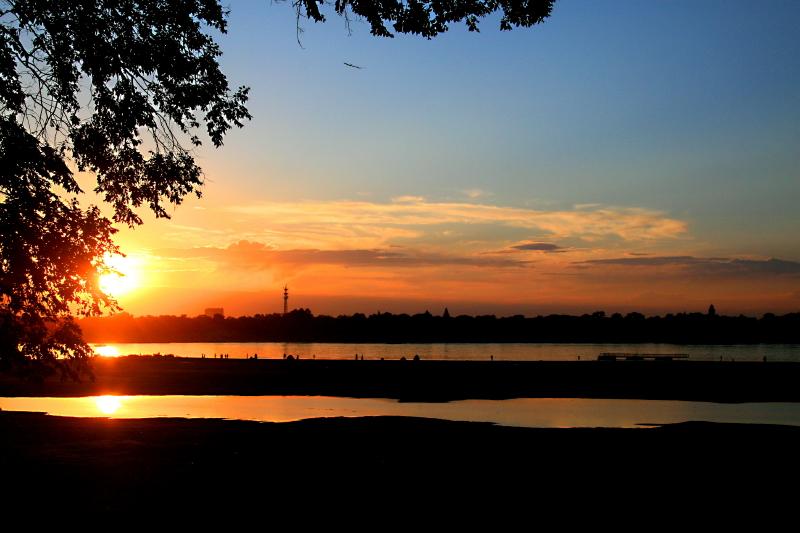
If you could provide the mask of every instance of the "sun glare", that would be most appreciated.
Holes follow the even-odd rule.
[[[138,288],[140,281],[140,274],[141,268],[140,261],[129,256],[125,257],[117,256],[107,256],[105,260],[106,265],[114,271],[100,275],[99,282],[100,289],[109,296],[118,297],[128,293]]]
[[[100,396],[95,399],[96,405],[99,411],[103,413],[108,415],[113,414],[121,407],[122,403],[120,397],[107,395],[105,396]]]
[[[97,346],[93,347],[93,352],[97,355],[105,357],[119,357],[120,353],[117,347],[108,345],[103,346]]]

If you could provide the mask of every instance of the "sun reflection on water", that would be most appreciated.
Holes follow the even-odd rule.
[[[115,414],[119,410],[122,405],[121,397],[108,395],[96,397],[95,402],[98,410],[104,414],[109,415]]]
[[[692,421],[756,424],[775,424],[800,426],[800,403],[773,403],[717,404],[706,402],[692,402],[653,400],[557,399],[542,398],[507,400],[467,400],[445,403],[400,403],[395,400],[296,396],[118,396],[109,394],[95,397],[53,398],[0,397],[0,408],[4,411],[24,411],[45,412],[57,416],[125,418],[174,417],[232,419],[283,422],[321,417],[384,416],[411,416],[460,421],[490,422],[501,425],[531,427],[635,427]]]
[[[94,353],[100,356],[107,357],[120,357],[120,352],[118,348],[114,346],[110,345],[105,345],[103,346],[97,346],[93,347]]]

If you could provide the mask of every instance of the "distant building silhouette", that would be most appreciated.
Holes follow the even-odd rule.
[[[221,308],[206,308],[204,312],[205,315],[212,318],[217,315],[220,315],[224,317],[224,308],[219,307]]]
[[[283,306],[283,315],[286,315],[288,312],[288,285],[284,285]]]
[[[712,304],[711,304],[708,309],[708,316],[712,317],[716,316],[716,310],[714,305]]]

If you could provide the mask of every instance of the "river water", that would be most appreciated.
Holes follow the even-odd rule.
[[[663,354],[679,353],[688,355],[690,360],[712,360],[761,361],[765,358],[770,361],[800,361],[800,344],[710,345],[640,344],[498,343],[442,343],[422,344],[418,343],[400,344],[370,343],[284,343],[268,342],[248,343],[229,342],[225,343],[125,343],[92,345],[96,352],[104,356],[167,354],[184,357],[214,357],[225,353],[230,358],[243,358],[252,357],[281,359],[286,353],[306,358],[353,359],[357,353],[367,359],[398,359],[402,357],[411,358],[417,354],[424,359],[458,360],[511,360],[530,361],[547,360],[551,361],[594,360],[602,352]]]
[[[489,422],[508,426],[554,428],[559,427],[635,427],[692,421],[793,425],[800,426],[800,403],[764,403],[720,404],[704,402],[636,400],[581,399],[560,398],[552,399],[471,400],[442,403],[402,403],[394,400],[296,396],[98,396],[75,398],[0,398],[0,410],[46,412],[53,415],[82,417],[137,418],[161,417],[214,418],[282,422],[324,417],[409,416],[459,421]]]

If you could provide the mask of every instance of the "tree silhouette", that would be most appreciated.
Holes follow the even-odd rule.
[[[201,144],[200,129],[217,148],[230,128],[251,118],[245,106],[249,89],[242,87],[232,92],[217,62],[221,52],[209,31],[226,32],[226,12],[217,0],[0,0],[0,365],[36,360],[59,366],[64,372],[79,372],[90,352],[70,316],[96,314],[117,304],[98,288],[97,277],[108,269],[103,258],[119,252],[113,242],[114,227],[96,206],[82,207],[75,171],[88,171],[96,177],[95,192],[112,207],[112,221],[133,226],[143,223],[138,210],[147,207],[158,217],[168,218],[167,206],[180,204],[187,194],[201,195],[202,173],[189,150]],[[360,1],[338,0],[327,6],[320,0],[294,0],[297,15],[322,23],[326,8],[350,21],[350,16],[365,18],[375,36],[392,37],[392,32],[416,34],[431,38],[447,30],[450,23],[463,21],[470,30],[477,30],[479,18],[500,11],[500,29],[537,24],[550,15],[553,0]]]
[[[516,26],[527,27],[543,22],[551,13],[555,0],[410,0],[403,1],[393,0],[362,1],[358,0],[334,0],[333,7],[336,14],[344,17],[348,21],[351,14],[365,20],[370,26],[372,35],[384,37],[394,37],[387,24],[397,33],[420,35],[430,39],[448,30],[451,23],[463,21],[470,31],[479,31],[479,22],[481,18],[496,12],[501,12],[500,29],[509,30]],[[300,31],[299,21],[303,17],[322,23],[327,19],[321,9],[327,2],[319,0],[294,0],[292,3],[296,10],[298,21],[298,31]]]
[[[112,241],[113,227],[96,206],[81,208],[78,201],[81,191],[73,170],[93,172],[97,179],[94,191],[113,207],[113,221],[134,225],[142,223],[136,208],[146,205],[159,217],[169,217],[164,205],[177,204],[189,193],[201,194],[202,174],[187,146],[201,145],[197,131],[203,124],[213,145],[220,146],[227,130],[248,118],[246,87],[231,92],[218,64],[219,48],[206,30],[226,31],[226,13],[216,1],[5,0],[0,5],[0,252],[0,355],[5,364],[31,359],[52,363],[60,359],[65,372],[78,371],[90,352],[70,318],[72,314],[92,314],[117,304],[98,289],[97,276],[108,270],[103,257],[119,252]]]

